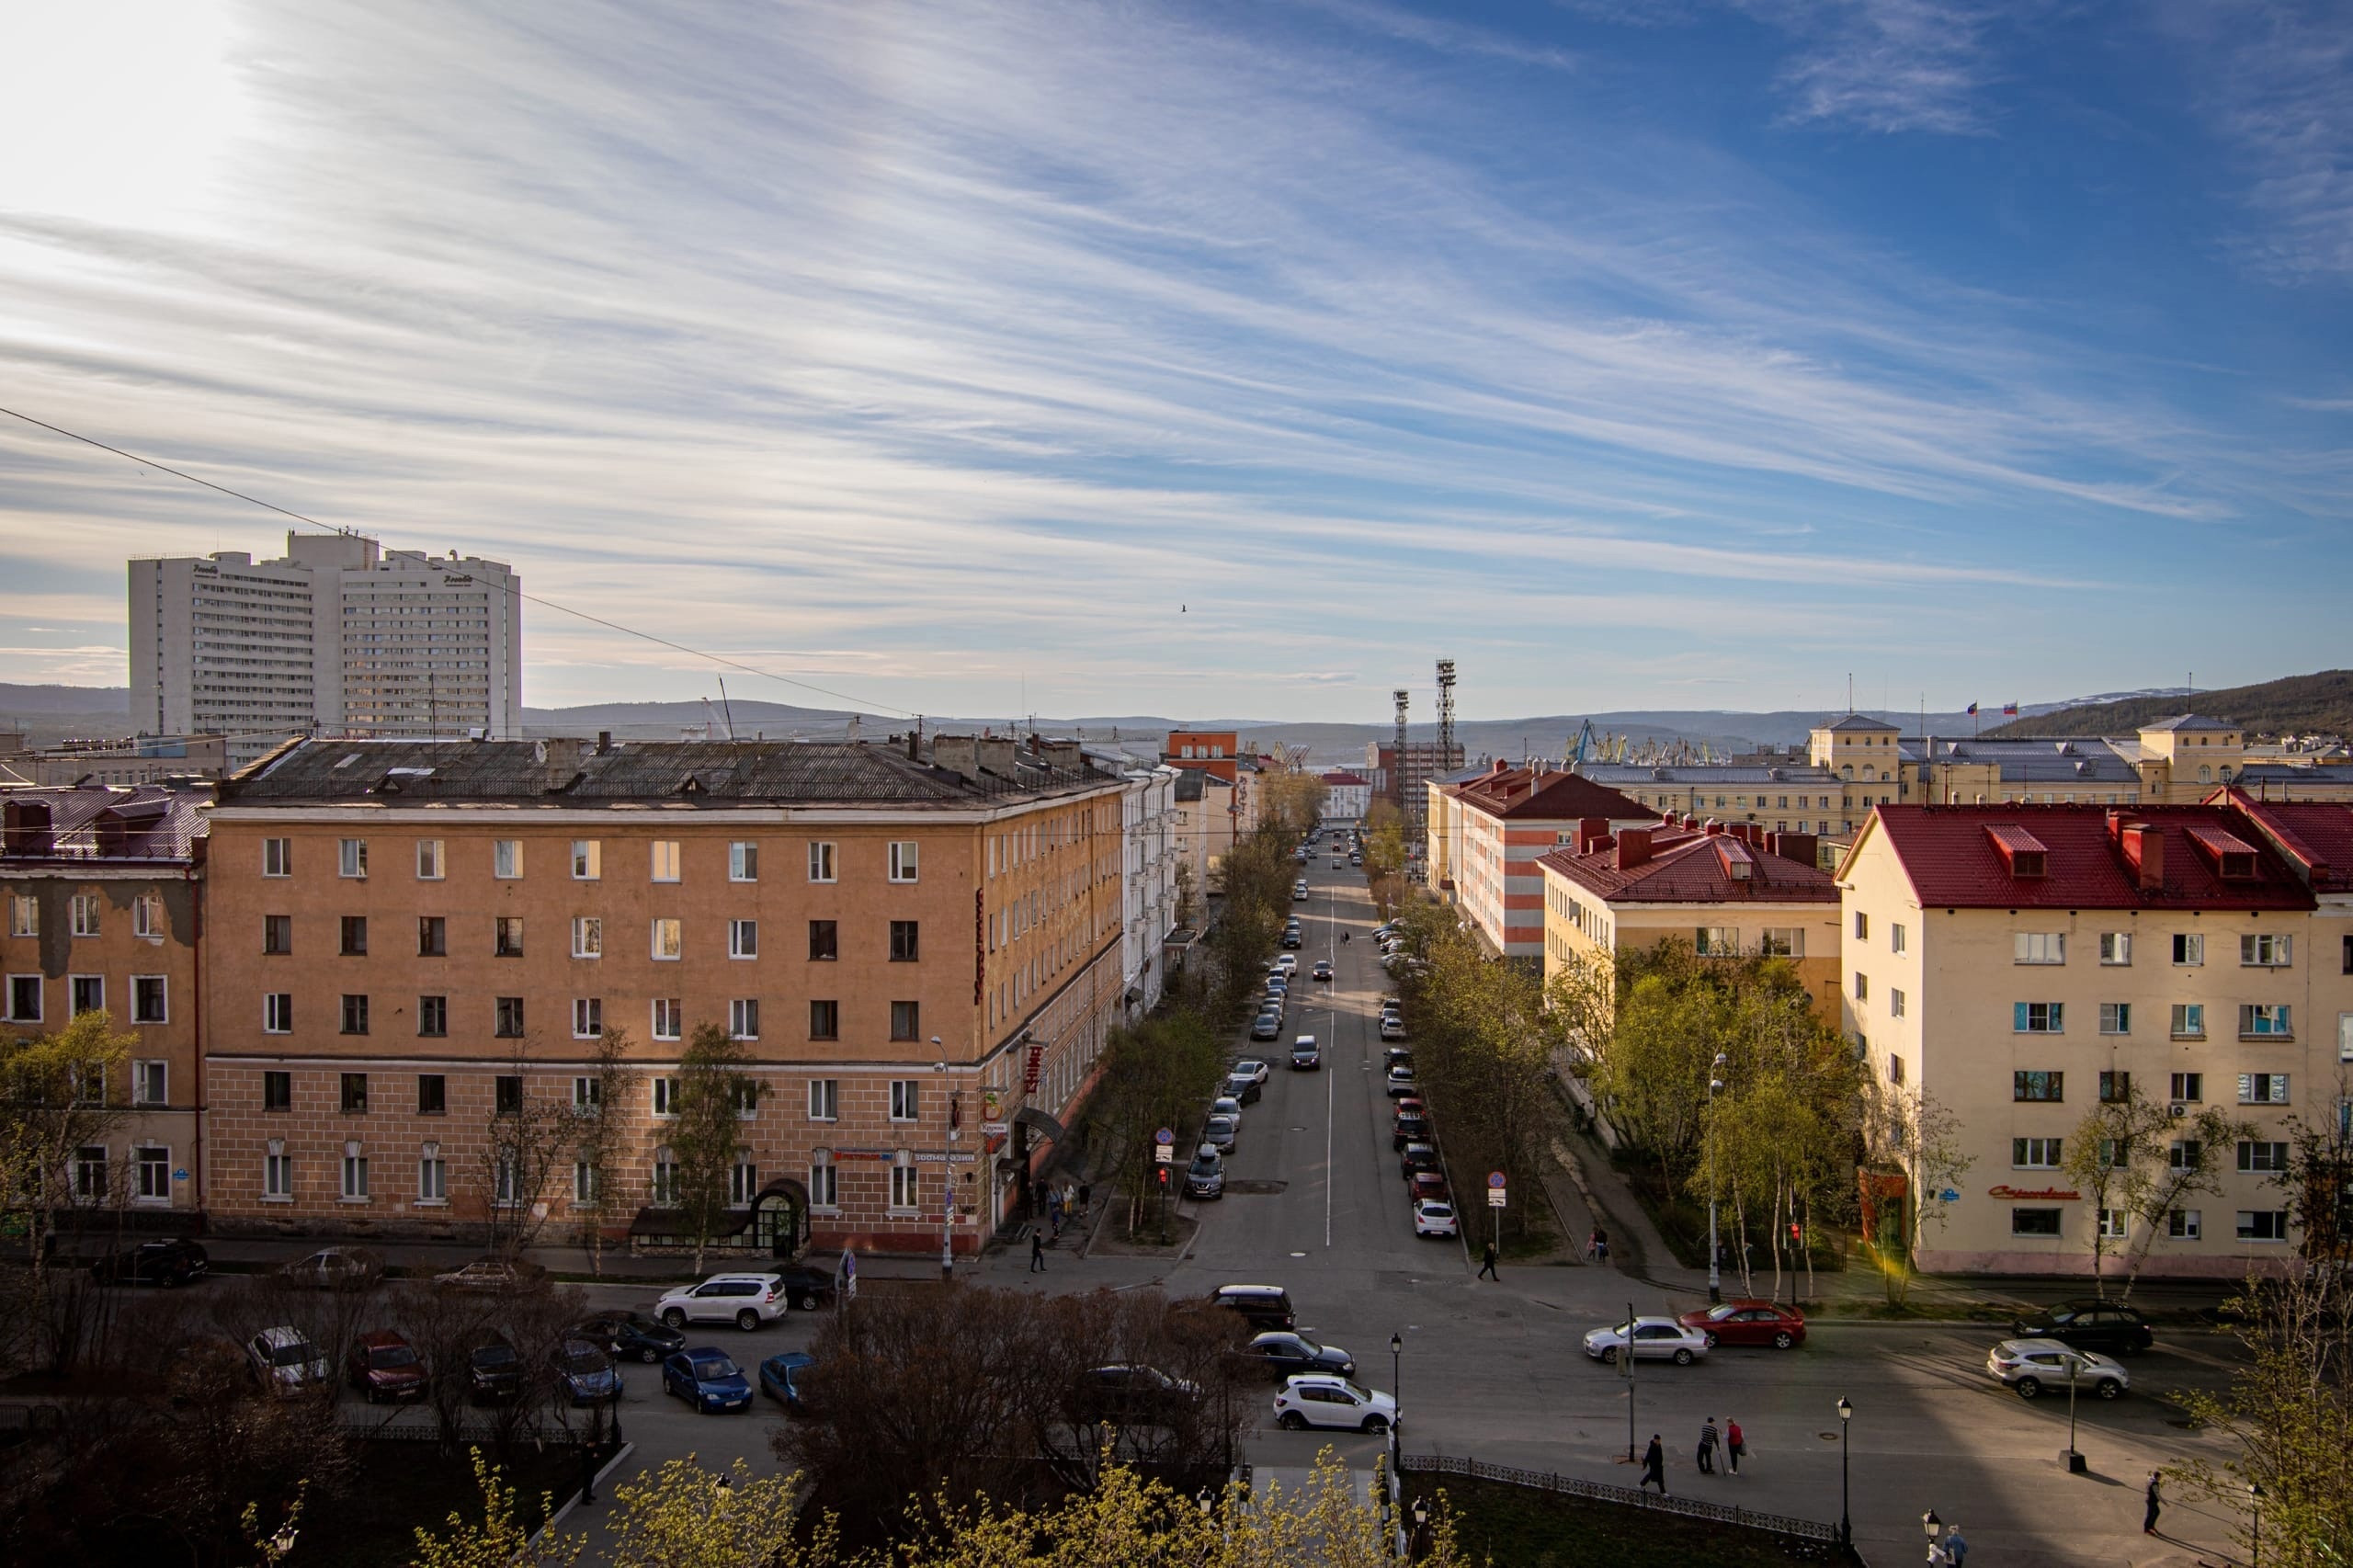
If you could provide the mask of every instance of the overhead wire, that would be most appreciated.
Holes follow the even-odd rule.
[[[541,596],[526,593],[518,585],[489,583],[455,566],[449,572],[476,585],[501,587],[519,599],[696,658],[850,704],[853,709],[914,719],[921,715],[895,705],[875,702],[660,636]],[[273,503],[0,404],[0,413],[38,427],[291,519],[313,528],[344,537],[368,538],[357,529],[328,524]]]

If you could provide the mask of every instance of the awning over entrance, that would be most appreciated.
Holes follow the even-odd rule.
[[[1061,1142],[1066,1135],[1064,1128],[1050,1115],[1034,1108],[1025,1107],[1015,1114],[1014,1120],[1017,1124],[1026,1125],[1040,1131],[1049,1141]]]

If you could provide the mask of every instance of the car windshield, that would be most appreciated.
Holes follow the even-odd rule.
[[[418,1358],[413,1347],[404,1345],[375,1349],[370,1354],[370,1366],[380,1369],[392,1369],[416,1365]]]
[[[273,1346],[270,1358],[274,1365],[283,1367],[302,1365],[315,1359],[315,1353],[306,1342],[299,1340]]]
[[[482,1347],[472,1352],[472,1360],[479,1367],[494,1368],[511,1365],[517,1359],[517,1353],[510,1346],[499,1345]]]
[[[604,1358],[592,1350],[582,1347],[570,1347],[561,1354],[559,1363],[562,1370],[571,1375],[590,1375],[605,1369]]]
[[[1731,1317],[1738,1309],[1731,1304],[1713,1307],[1707,1314],[1707,1321],[1713,1323],[1720,1323]]]
[[[693,1375],[698,1381],[710,1381],[738,1376],[738,1369],[731,1359],[722,1357],[696,1360],[693,1364]]]

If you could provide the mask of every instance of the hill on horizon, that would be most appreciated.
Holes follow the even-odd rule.
[[[2148,723],[2188,711],[2242,725],[2250,737],[2319,732],[2342,736],[2353,735],[2353,670],[2339,669],[2285,677],[2256,684],[2189,694],[2174,693],[2076,707],[2021,719],[1984,732],[1989,737],[2128,735]]]

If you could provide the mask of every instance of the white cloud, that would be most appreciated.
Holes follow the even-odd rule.
[[[1983,134],[1991,123],[1983,95],[1996,71],[1984,35],[1991,20],[1987,6],[1958,0],[1744,0],[1749,9],[1798,35],[1801,51],[1781,74],[1791,120],[1840,123],[1879,132],[1922,131],[1944,134]]]

